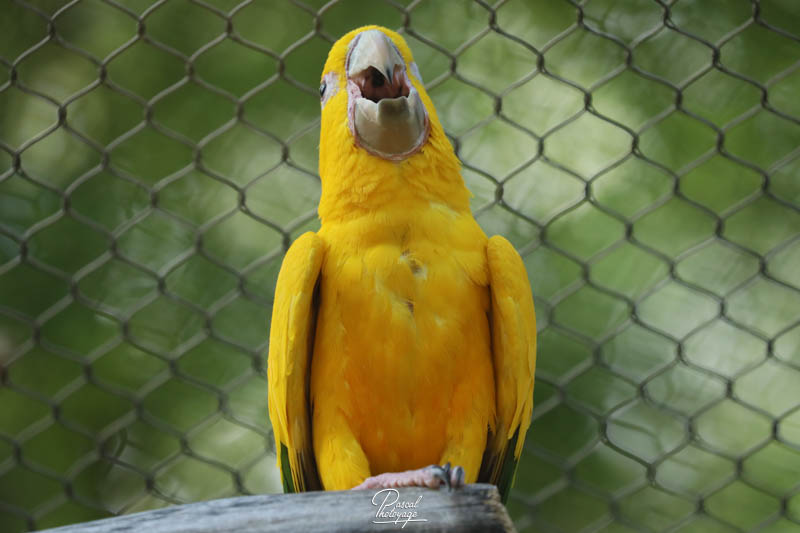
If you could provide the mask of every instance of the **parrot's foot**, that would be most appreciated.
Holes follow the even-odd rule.
[[[465,474],[464,470],[460,465],[452,469],[449,462],[444,465],[432,465],[419,469],[396,473],[385,473],[367,478],[360,484],[354,487],[353,490],[393,488],[415,486],[438,488],[444,485],[451,491],[464,485]]]

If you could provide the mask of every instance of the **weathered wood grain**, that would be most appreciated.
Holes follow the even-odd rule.
[[[474,484],[452,492],[413,487],[398,489],[396,493],[365,491],[315,492],[299,494],[282,494],[239,497],[182,505],[46,530],[50,533],[219,533],[225,532],[254,533],[301,531],[305,533],[328,532],[367,532],[374,533],[399,531],[482,532],[509,532],[515,530],[494,486],[485,484]],[[404,518],[396,515],[403,512],[417,514],[404,527]],[[386,516],[377,516],[383,502],[390,504],[396,495],[397,503],[383,507]],[[403,508],[400,502],[417,506]]]

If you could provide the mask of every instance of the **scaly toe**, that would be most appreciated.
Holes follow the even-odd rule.
[[[383,473],[366,479],[360,484],[354,487],[353,490],[376,489],[416,486],[437,489],[445,485],[449,491],[464,486],[465,470],[459,466],[452,468],[449,462],[443,465],[432,465],[416,470]]]

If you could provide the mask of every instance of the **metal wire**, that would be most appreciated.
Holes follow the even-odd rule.
[[[800,362],[791,346],[800,325],[798,276],[773,267],[777,258],[794,257],[800,241],[800,197],[776,192],[775,175],[796,175],[800,143],[765,164],[732,148],[739,126],[764,117],[782,120],[793,133],[800,117],[772,102],[776,88],[800,72],[800,54],[764,79],[745,74],[726,61],[725,50],[754,31],[799,50],[800,30],[764,16],[765,1],[751,0],[745,18],[714,37],[674,18],[683,1],[643,0],[616,7],[594,0],[557,2],[573,14],[571,23],[540,42],[529,42],[500,19],[509,2],[474,1],[469,8],[487,21],[481,30],[451,47],[428,35],[418,11],[427,2],[384,2],[396,10],[415,54],[430,53],[449,65],[425,84],[433,95],[453,81],[492,103],[488,116],[448,134],[462,159],[469,184],[489,191],[475,205],[479,221],[490,230],[501,219],[521,232],[515,243],[529,265],[541,335],[535,420],[509,507],[520,531],[778,531],[800,529],[800,478],[771,482],[778,456],[789,477],[800,472],[800,394],[785,383],[797,383]],[[250,101],[279,84],[316,98],[317,87],[291,73],[286,61],[304,47],[337,39],[323,24],[327,13],[343,3],[332,1],[316,7],[297,0],[288,3],[310,20],[310,31],[279,51],[250,40],[239,31],[237,15],[254,2],[231,3],[191,0],[187,5],[219,20],[225,29],[188,53],[153,36],[148,28],[167,0],[136,7],[122,0],[102,0],[91,4],[121,13],[136,26],[135,34],[100,58],[60,34],[60,23],[85,0],[72,0],[55,9],[17,0],[14,5],[38,16],[46,30],[14,57],[0,57],[0,65],[8,71],[0,93],[17,91],[56,110],[55,122],[15,143],[0,136],[0,156],[8,155],[8,168],[0,167],[0,186],[13,182],[41,198],[57,197],[58,207],[25,227],[15,225],[8,193],[0,192],[0,249],[13,249],[0,268],[0,344],[0,403],[43,406],[41,416],[23,424],[0,420],[0,511],[13,532],[220,495],[251,493],[253,471],[263,476],[274,457],[265,411],[243,416],[238,391],[264,385],[266,332],[261,326],[271,307],[271,293],[252,279],[274,281],[275,266],[294,237],[315,223],[314,196],[278,215],[253,207],[264,178],[287,169],[317,188],[315,168],[297,161],[299,146],[319,128],[315,118],[284,134],[275,134],[245,112]],[[196,73],[203,54],[229,41],[275,64],[275,73],[239,94]],[[53,45],[81,57],[97,70],[95,80],[59,99],[19,74],[33,55]],[[176,80],[147,99],[108,74],[120,55],[143,43],[165,53],[185,70]],[[227,119],[196,138],[154,119],[158,106],[192,85],[203,88],[233,110]],[[73,105],[100,87],[142,107],[143,119],[102,143],[81,129]],[[492,39],[519,47],[533,59],[533,67],[505,87],[490,86],[462,68],[471,49]],[[188,154],[185,163],[158,179],[113,163],[119,148],[145,131],[154,130]],[[588,172],[547,148],[588,123],[626,139],[624,151]],[[61,185],[30,170],[36,147],[59,133],[93,151],[97,161]],[[731,103],[732,117],[720,125],[686,100],[704,76],[720,73],[758,94],[756,104],[741,110]],[[248,178],[209,165],[210,147],[241,128],[279,155]],[[727,165],[758,180],[756,189],[722,209],[692,193],[687,183],[695,171],[710,163]],[[555,83],[582,103],[544,128],[521,117],[512,102],[516,91],[530,83]],[[645,82],[654,99],[665,89],[670,103],[634,126],[599,103],[604,91],[630,74]],[[208,185],[236,199],[198,222],[163,206],[165,190],[194,176],[206,176]],[[217,233],[244,220],[278,239],[278,248],[244,263],[210,251]],[[58,224],[72,223],[99,235],[99,253],[73,265],[54,264],[41,257],[60,242],[36,240]],[[486,169],[474,155],[475,140],[488,127],[504,127],[533,147],[512,169]],[[664,34],[700,49],[708,59],[680,80],[638,60]],[[99,377],[97,363],[124,344],[157,361],[157,368],[133,390]],[[55,343],[46,328],[58,327],[76,304],[95,312],[114,331],[93,347]],[[150,287],[123,311],[88,293],[85,284],[111,264]],[[102,174],[124,182],[127,194],[105,199],[121,222],[112,228],[76,207],[76,191]],[[521,183],[536,184],[544,168],[579,192],[546,215],[517,203]],[[619,56],[620,62],[588,82],[557,57],[573,40],[591,36],[600,57]],[[664,193],[648,199],[608,199],[607,184],[625,165],[640,165],[644,179],[663,180]],[[240,368],[225,384],[187,369],[195,350],[212,340],[226,356],[214,373],[234,363],[226,350],[243,356]],[[138,336],[135,320],[158,304],[186,314],[185,331],[165,331],[161,342]],[[125,414],[95,426],[77,422],[69,398],[89,390],[102,402],[123,401]],[[152,231],[176,242],[176,252],[161,262],[128,247],[126,238],[156,215],[161,222]],[[206,432],[257,435],[258,449],[238,463],[198,444]],[[230,284],[212,288],[208,301],[174,287],[175,274],[198,260]],[[727,373],[700,362],[697,351],[734,348],[744,342],[763,347],[764,355]],[[652,137],[677,120],[692,152],[673,165],[654,154]],[[32,449],[59,427],[89,444],[89,453],[51,452],[67,459],[39,460]],[[43,352],[80,367],[80,376],[56,387],[47,382],[57,365],[26,381],[21,365],[34,365]],[[233,304],[247,306],[262,332],[252,343],[219,331]],[[606,25],[592,13],[597,6],[624,14],[636,9],[653,11],[650,26]],[[653,271],[654,278],[641,286],[612,275],[620,253],[636,256],[632,263]],[[153,403],[178,403],[191,394],[212,406],[172,419],[154,413]],[[706,229],[684,247],[652,234],[665,224],[676,225],[674,240],[682,239],[680,225],[687,216]],[[732,281],[718,284],[720,274],[687,274],[686,265],[721,264],[752,264]],[[114,502],[84,486],[88,474],[126,485],[124,496]],[[29,309],[8,295],[19,282],[24,290],[56,293],[43,308]],[[753,212],[766,213],[764,245],[752,246],[745,230]],[[34,500],[19,501],[9,491],[18,478],[38,483]],[[721,434],[748,436],[738,449],[709,428],[733,420],[743,426]],[[747,385],[760,375],[763,397],[778,394],[780,410],[753,396]],[[598,243],[590,225],[572,225],[588,216],[614,238]],[[207,492],[189,491],[196,471],[208,472]],[[163,436],[160,450],[149,439],[137,440],[142,425]],[[690,127],[703,127],[714,140],[700,146]],[[546,294],[538,293],[547,276],[564,277]],[[26,332],[2,343],[2,326]],[[758,134],[764,146],[777,141],[768,128]],[[702,344],[707,335],[731,341],[728,345]],[[779,321],[770,310],[770,302],[783,305]],[[750,505],[752,513],[741,519],[736,508]],[[170,471],[171,486],[158,481]]]

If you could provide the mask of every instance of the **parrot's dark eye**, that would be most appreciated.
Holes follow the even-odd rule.
[[[326,88],[326,83],[324,82],[322,82],[319,88],[320,97],[321,99],[324,95]]]

